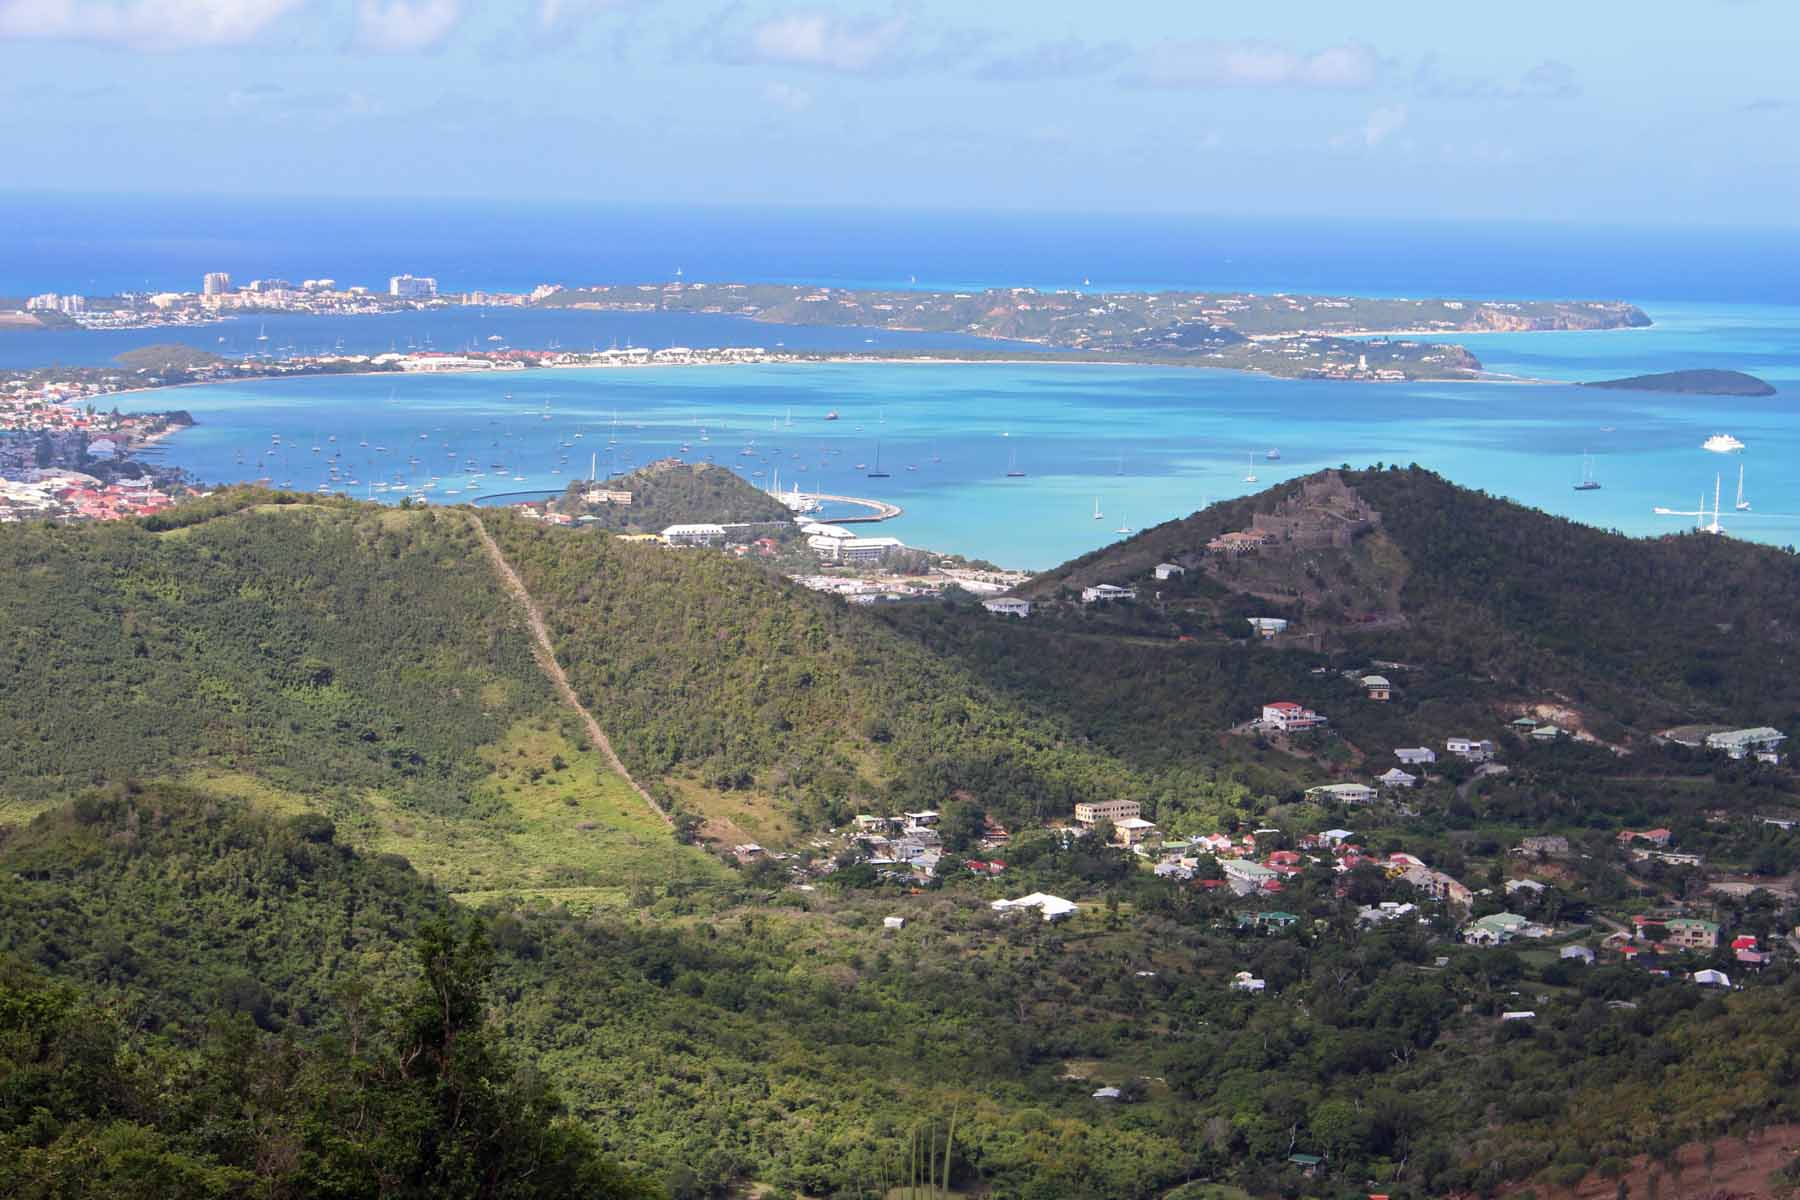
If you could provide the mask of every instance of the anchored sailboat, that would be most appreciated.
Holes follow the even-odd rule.
[[[1583,451],[1583,473],[1581,481],[1574,485],[1574,490],[1581,491],[1599,490],[1602,485],[1593,477],[1592,456]]]
[[[1254,483],[1258,482],[1258,477],[1255,472],[1254,465],[1254,453],[1249,455],[1249,466],[1246,474],[1243,478],[1243,482],[1248,483]]]
[[[867,473],[867,478],[878,479],[890,478],[890,473],[883,471],[880,464],[880,443],[879,438],[876,443],[874,465],[874,469]]]
[[[1737,511],[1750,511],[1751,503],[1745,498],[1744,489],[1744,465],[1740,462],[1740,466],[1735,507]]]
[[[1017,478],[1024,477],[1027,473],[1018,468],[1016,460],[1016,451],[1009,449],[1009,465],[1006,475],[1010,478]]]
[[[1103,519],[1103,514],[1100,507],[1100,503],[1097,495],[1094,502],[1093,519],[1098,520]]]

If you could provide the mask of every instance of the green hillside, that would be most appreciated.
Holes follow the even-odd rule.
[[[535,666],[516,606],[497,583],[464,510],[392,509],[238,492],[156,520],[161,532],[122,523],[0,528],[0,816],[15,821],[97,783],[176,779],[221,797],[243,797],[283,812],[326,812],[350,842],[371,851],[401,854],[452,890],[479,894],[512,889],[551,895],[579,905],[617,901],[644,878],[716,878],[717,868],[698,853],[671,845],[661,824],[592,751]]]
[[[1783,552],[1690,535],[1646,543],[1577,527],[1408,471],[1369,471],[1310,493],[1340,521],[1363,505],[1382,518],[1339,544],[1266,546],[1209,572],[1204,545],[1294,493],[1292,486],[1168,524],[1034,583],[1044,607],[1018,622],[955,601],[868,611],[797,587],[751,563],[467,509],[393,510],[239,490],[140,524],[0,527],[0,797],[0,1192],[37,1195],[639,1194],[646,1178],[681,1200],[754,1194],[871,1199],[930,1172],[961,1195],[1133,1200],[1201,1180],[1261,1197],[1384,1193],[1412,1199],[1613,1175],[1629,1156],[1797,1118],[1791,904],[1769,891],[1718,898],[1695,869],[1631,863],[1615,832],[1659,823],[1718,872],[1773,883],[1800,864],[1800,833],[1754,819],[1796,807],[1792,772],[1660,747],[1644,735],[1666,720],[1788,723],[1796,685],[1784,679],[1796,560]],[[1263,898],[1167,881],[1127,851],[1048,830],[1078,799],[1133,798],[1172,833],[1256,829],[1261,847],[1347,823],[1371,852],[1407,851],[1467,882],[1479,915],[1517,905],[1560,925],[1555,942],[1480,949],[1456,940],[1465,919],[1380,866],[1307,865]],[[842,850],[816,833],[854,813],[930,806],[1011,825],[1000,878],[961,869],[885,884],[867,863],[802,878],[791,867]],[[803,855],[735,870],[671,835],[590,745],[533,660],[525,618],[485,555],[477,519],[523,578],[574,689],[633,773],[723,845],[753,837]],[[1481,784],[1447,763],[1403,804],[1332,811],[1298,793],[1321,778],[1368,778],[1380,753],[1453,732],[1501,738],[1509,773]],[[1756,974],[1721,949],[1666,954],[1667,978],[1629,963],[1570,967],[1557,946],[1596,943],[1629,914],[1698,910],[1779,952]],[[1518,706],[1549,697],[1631,752],[1569,741],[1538,747],[1503,731]],[[1284,745],[1241,726],[1276,695],[1328,710],[1333,731]],[[1066,923],[994,912],[990,902],[1036,891],[1080,904]],[[1138,603],[1083,607],[1061,597],[1096,579],[1140,584]],[[1403,662],[1392,702],[1364,701],[1356,671],[1375,658]],[[480,1077],[476,1119],[443,1132],[433,1101]],[[1276,605],[1297,627],[1273,645],[1249,641],[1241,618]],[[1508,853],[1522,835],[1563,833],[1576,851],[1554,863]],[[1419,918],[1367,925],[1358,910],[1379,901],[1421,903]],[[1687,981],[1703,965],[1730,970],[1745,989],[1711,994]],[[1239,919],[1274,908],[1295,922],[1262,932]],[[426,1021],[420,986],[459,1016]],[[1148,578],[1160,560],[1189,565],[1179,581]],[[1314,1178],[1289,1160],[1296,1151],[1326,1159]],[[1257,995],[1228,986],[1239,971],[1266,981]]]
[[[1322,651],[1349,663],[1375,658],[1428,665],[1459,677],[1469,693],[1495,705],[1557,699],[1593,713],[1595,720],[1640,735],[1687,723],[1793,726],[1800,718],[1800,620],[1800,560],[1790,551],[1702,534],[1630,539],[1460,488],[1420,468],[1342,472],[1342,481],[1380,516],[1378,526],[1346,547],[1309,547],[1283,539],[1232,556],[1210,553],[1206,544],[1297,493],[1298,481],[1210,508],[1078,559],[1033,581],[1028,593],[1049,598],[1095,582],[1137,583],[1155,599],[1088,623],[1150,635],[1247,640],[1249,615],[1285,616],[1294,622],[1278,646]],[[1165,560],[1189,566],[1186,578],[1162,585],[1149,579],[1152,566]]]

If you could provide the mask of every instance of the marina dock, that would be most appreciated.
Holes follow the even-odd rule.
[[[903,509],[899,506],[879,500],[850,496],[819,493],[807,493],[810,497],[821,502],[832,502],[867,508],[873,511],[870,515],[833,518],[832,524],[874,523],[893,519],[902,515]]]

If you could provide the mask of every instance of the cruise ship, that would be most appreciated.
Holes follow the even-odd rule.
[[[1744,443],[1729,434],[1719,433],[1711,436],[1704,442],[1702,448],[1708,451],[1719,453],[1728,453],[1744,449]]]

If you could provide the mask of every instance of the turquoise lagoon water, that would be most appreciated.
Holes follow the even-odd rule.
[[[309,491],[327,480],[330,455],[340,454],[338,491],[394,501],[403,493],[373,489],[376,480],[417,487],[437,476],[429,497],[438,503],[558,487],[597,466],[602,476],[664,457],[711,458],[759,483],[891,500],[906,513],[881,529],[911,544],[1031,568],[1048,567],[1133,531],[1328,465],[1416,462],[1463,484],[1636,536],[1676,531],[1694,521],[1653,515],[1653,506],[1693,509],[1723,475],[1723,523],[1732,535],[1784,545],[1800,542],[1800,308],[1674,304],[1655,307],[1656,327],[1631,331],[1490,335],[1467,340],[1492,369],[1542,380],[1577,380],[1701,365],[1747,368],[1776,384],[1778,395],[1753,400],[1588,390],[1561,383],[1396,385],[1287,381],[1211,370],[1029,364],[838,364],[539,371],[442,376],[313,378],[126,396],[137,408],[185,407],[200,424],[166,442],[165,459],[211,482],[262,477]],[[1747,444],[1741,456],[1708,454],[1699,444],[1721,430]],[[1574,492],[1585,451],[1592,454],[1601,491]],[[1751,512],[1733,510],[1737,469],[1742,463]],[[878,451],[887,479],[869,479]],[[462,468],[472,457],[482,473],[474,480]]]

